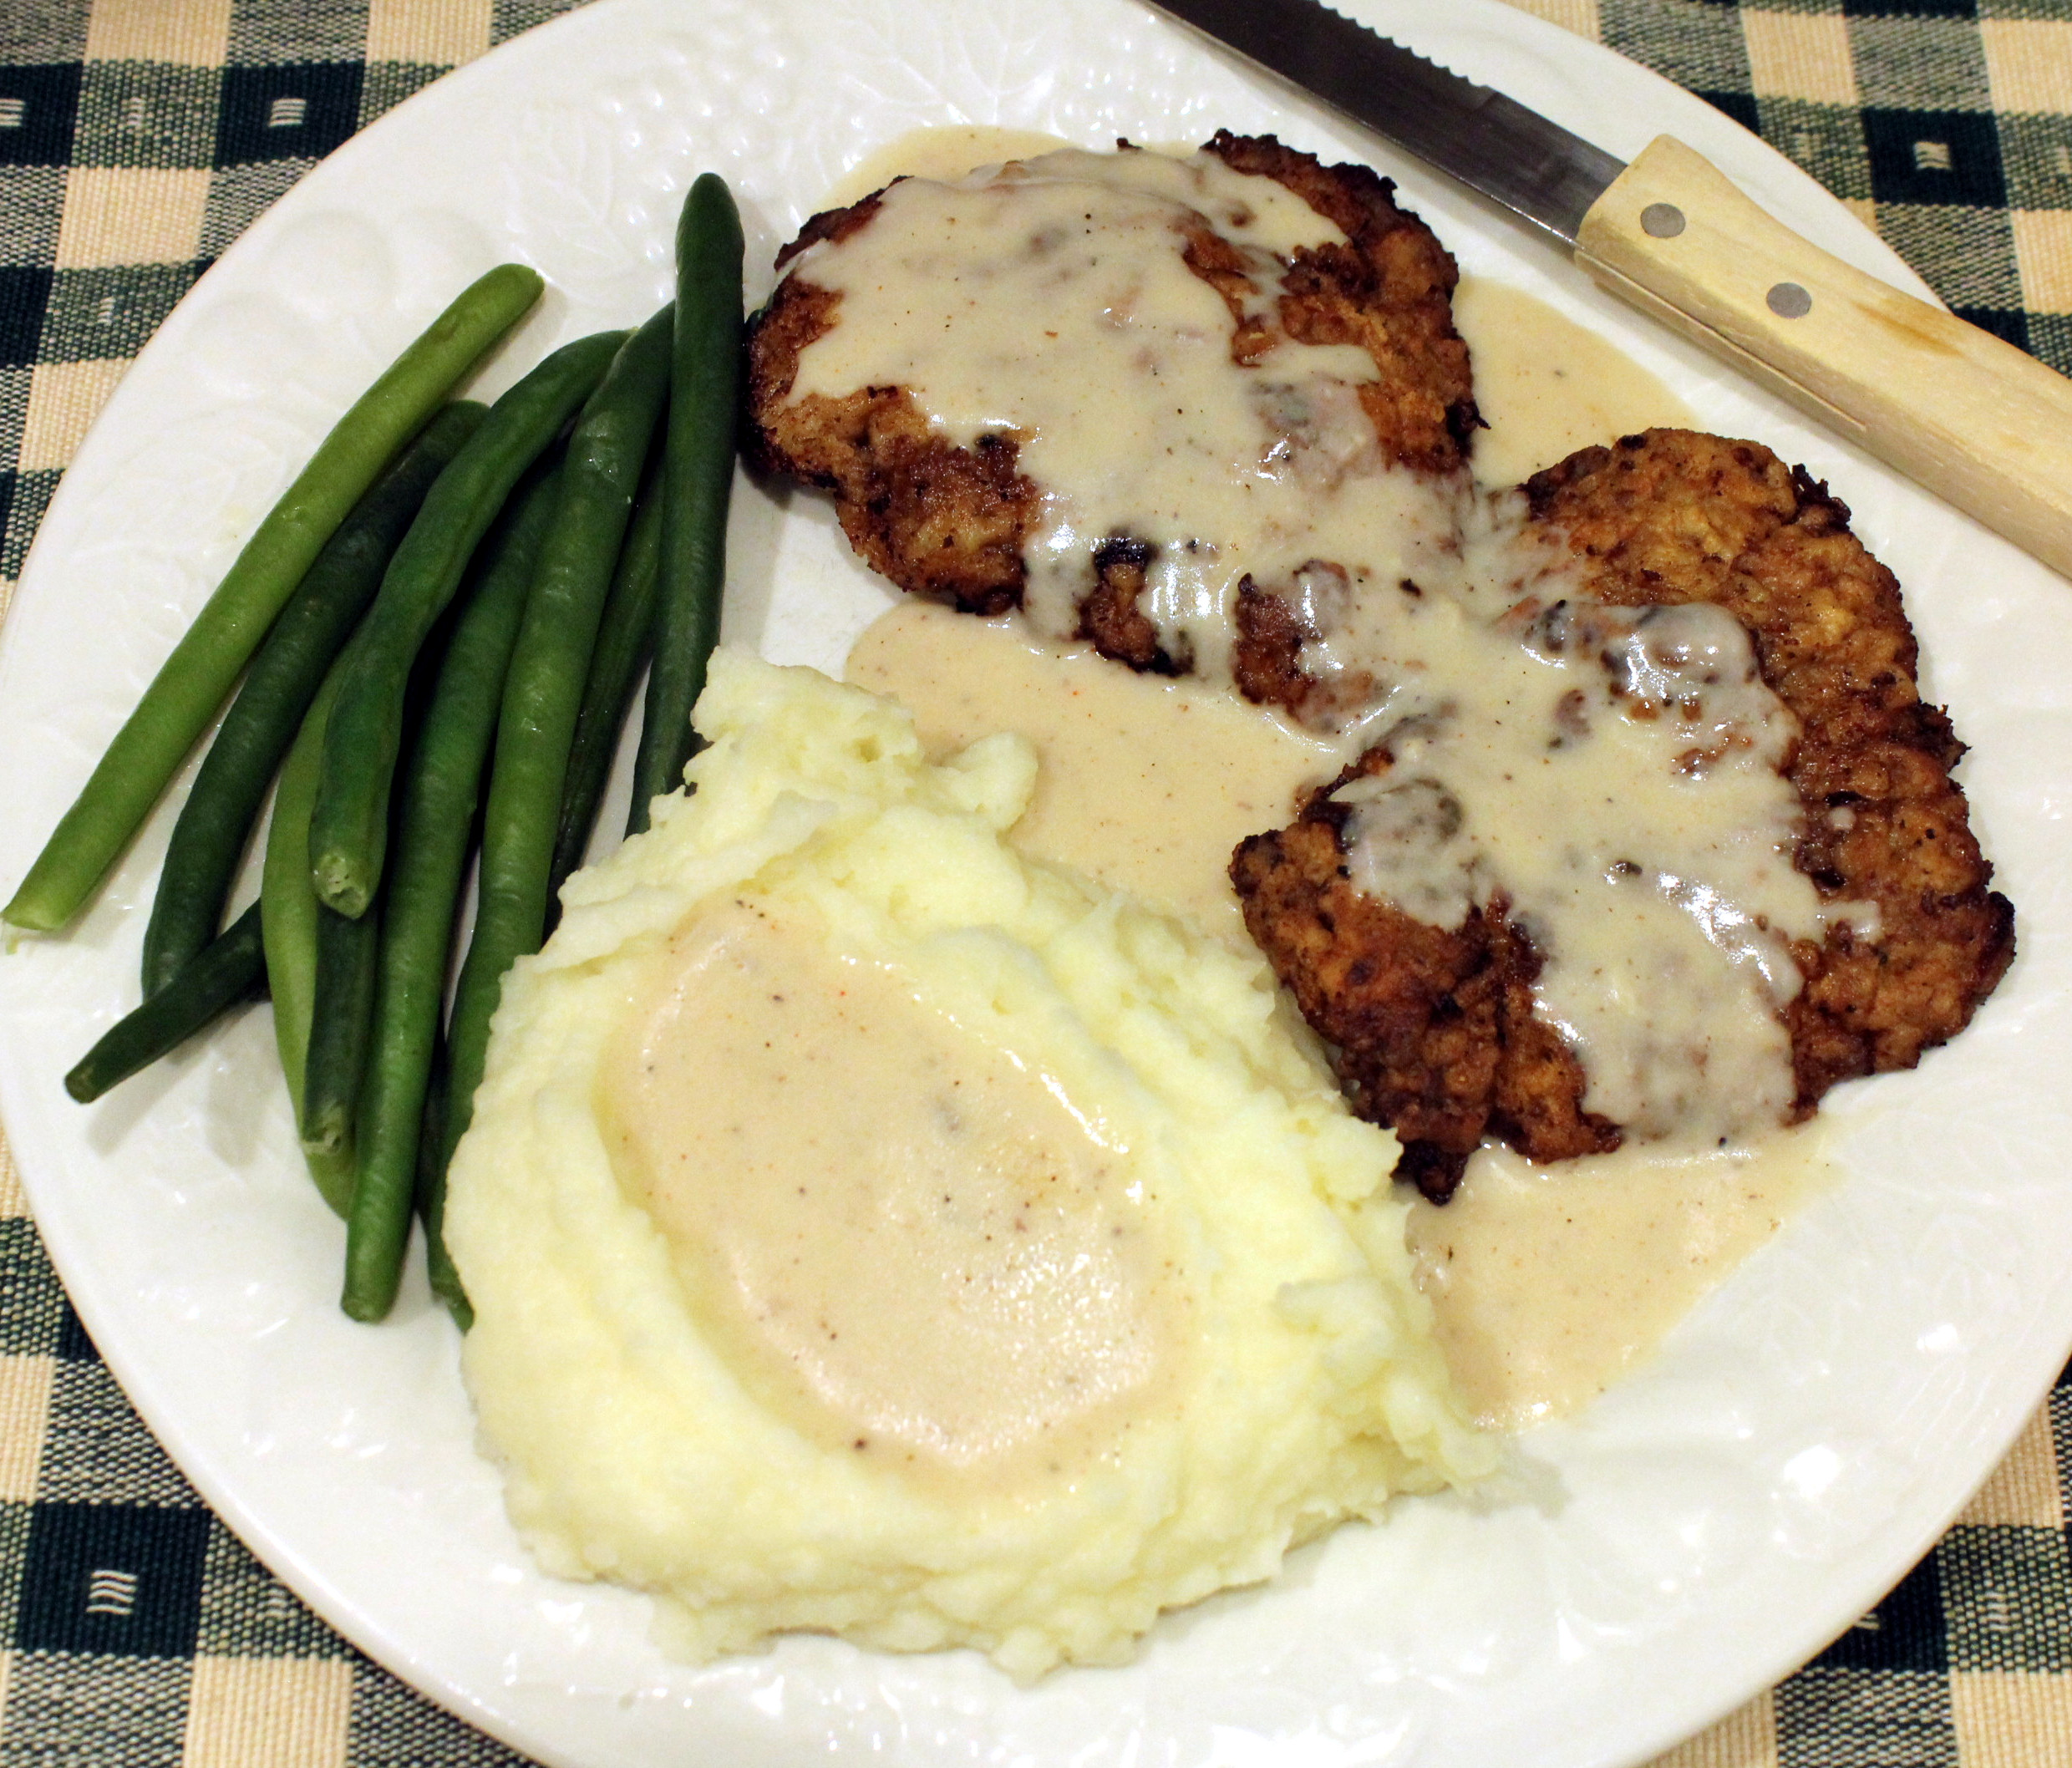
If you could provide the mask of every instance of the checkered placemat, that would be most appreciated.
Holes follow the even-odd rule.
[[[0,0],[0,611],[62,470],[131,358],[216,255],[324,153],[426,82],[576,0]],[[64,1299],[0,1146],[0,1768],[470,1768],[522,1760],[429,1705],[344,1644],[268,1575],[199,1501],[132,1412]],[[1699,93],[1804,165],[1874,226],[1964,316],[2072,372],[2072,0],[1515,0],[1526,9],[1617,48]],[[2061,1768],[2072,1764],[2072,1577],[2062,1468],[2072,1468],[2072,1379],[2063,1383],[1956,1527],[1887,1599],[1810,1665],[1658,1768]]]

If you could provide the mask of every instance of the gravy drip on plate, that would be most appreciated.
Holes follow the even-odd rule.
[[[846,679],[897,700],[914,714],[922,739],[938,757],[1003,728],[1016,730],[1033,742],[1040,760],[1033,798],[1009,837],[1022,852],[1079,871],[1176,915],[1245,952],[1253,949],[1226,872],[1237,842],[1286,818],[1300,793],[1337,770],[1335,747],[1234,696],[1197,681],[1133,673],[1084,648],[1063,652],[1033,638],[1013,617],[986,622],[915,598],[897,605],[871,626],[851,649]]]
[[[1149,551],[1140,607],[1171,655],[1212,688],[1231,683],[1241,585],[1282,597],[1300,626],[1308,731],[1340,767],[1368,755],[1367,772],[1335,790],[1357,887],[1447,927],[1476,908],[1505,907],[1543,955],[1536,1008],[1577,1049],[1590,1080],[1585,1105],[1643,1136],[1707,1147],[1775,1126],[1795,1095],[1781,1011],[1801,985],[1787,942],[1821,940],[1837,917],[1869,929],[1867,911],[1826,906],[1790,861],[1801,820],[1797,793],[1779,771],[1796,735],[1790,714],[1757,677],[1746,633],[1709,606],[1625,612],[1577,600],[1567,553],[1531,526],[1523,498],[1385,460],[1358,395],[1374,364],[1358,347],[1298,343],[1280,328],[1278,302],[1291,257],[1339,233],[1277,182],[1234,172],[1216,157],[1067,152],[980,172],[954,185],[914,179],[892,185],[866,224],[801,255],[797,273],[838,295],[833,326],[801,352],[793,399],[899,385],[921,403],[934,430],[961,447],[1007,435],[1044,502],[1025,558],[1023,618],[1041,639],[1070,640],[1102,546],[1122,539]],[[1217,233],[1247,267],[1237,314],[1184,257],[1203,227]]]
[[[1612,344],[1525,290],[1475,275],[1463,275],[1454,293],[1453,311],[1456,328],[1470,347],[1478,409],[1489,428],[1475,435],[1472,465],[1477,480],[1491,487],[1515,485],[1584,447],[1653,428],[1703,429],[1692,409],[1656,377]]]
[[[1072,148],[1074,144],[1054,134],[984,124],[941,124],[918,128],[870,150],[824,193],[818,206],[824,211],[852,205],[902,176],[957,182],[976,167],[993,166]]]
[[[1633,1144],[1615,1153],[1538,1166],[1501,1145],[1481,1148],[1453,1200],[1443,1207],[1420,1197],[1411,1202],[1407,1236],[1420,1287],[1432,1301],[1437,1339],[1467,1407],[1481,1425],[1512,1430],[1574,1412],[1645,1357],[1693,1306],[1773,1234],[1785,1217],[1834,1180],[1836,1168],[1823,1150],[1825,1126],[1817,1120],[1741,1148],[1678,1154]]]
[[[667,1236],[692,1303],[741,1379],[827,1447],[886,1458],[921,1477],[983,1481],[990,1486],[1085,1466],[1167,1387],[1185,1329],[1185,1312],[1120,1151],[1106,1146],[1033,1072],[921,1003],[890,969],[832,954],[806,913],[739,902],[700,917],[672,938],[648,998],[637,1004],[603,1079],[603,1113],[622,1181]]]

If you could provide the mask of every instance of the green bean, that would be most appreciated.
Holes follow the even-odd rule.
[[[262,869],[261,911],[267,977],[273,1001],[277,1048],[300,1133],[307,1051],[312,1020],[315,989],[317,902],[309,881],[307,857],[308,826],[326,724],[346,664],[343,656],[327,676],[283,763],[276,790]],[[313,1154],[305,1147],[305,1158],[312,1179],[328,1205],[343,1217],[351,1203],[353,1176],[350,1161],[340,1156]]]
[[[515,958],[537,950],[543,937],[548,880],[566,765],[588,663],[644,455],[667,396],[672,313],[664,308],[631,338],[584,411],[569,445],[560,497],[539,561],[503,696],[486,806],[475,926],[457,986],[449,1030],[449,1077],[445,1141],[448,1156],[467,1126],[504,975]]]
[[[465,291],[345,414],[250,539],[185,636],[179,641],[1,915],[18,927],[49,932],[70,920],[131,837],[217,709],[265,633],[336,527],[395,454],[451,390],[535,302],[543,285],[536,271],[506,264],[491,271]]]
[[[436,482],[392,561],[367,620],[326,739],[325,756],[311,828],[310,865],[320,900],[348,917],[361,914],[371,900],[383,865],[393,773],[401,742],[404,704],[411,670],[424,641],[453,596],[470,556],[516,482],[597,385],[625,335],[611,332],[579,340],[553,353],[496,401],[488,418]]]
[[[268,633],[195,778],[170,838],[144,942],[143,988],[147,997],[163,986],[215,937],[243,851],[269,785],[327,671],[376,592],[387,562],[433,481],[483,418],[485,407],[465,400],[444,408],[359,501],[330,537]]]
[[[419,1153],[416,1193],[417,1209],[425,1229],[427,1276],[432,1291],[444,1303],[463,1334],[473,1325],[473,1311],[457,1268],[444,1242],[443,1226],[445,1200],[446,1150],[445,1128],[449,1080],[446,1048],[442,1039],[435,1048],[430,1082],[428,1087]]]
[[[368,1057],[357,1130],[357,1177],[348,1226],[342,1307],[354,1319],[378,1321],[393,1306],[407,1244],[423,1127],[456,913],[482,777],[536,558],[558,495],[559,473],[546,466],[521,485],[480,553],[404,775],[394,846],[383,894],[374,1014],[374,1044]]]
[[[315,959],[311,1029],[307,1045],[302,1107],[298,1115],[304,1148],[316,1156],[352,1161],[353,1155],[353,1130],[373,1027],[376,960],[381,912],[378,902],[358,918],[345,917],[319,902],[316,918]]]
[[[640,670],[653,650],[654,602],[659,572],[662,505],[658,450],[638,496],[601,624],[571,746],[549,880],[547,909],[549,929],[557,915],[559,891],[568,876],[581,866],[593,830]]]
[[[735,421],[740,375],[743,236],[735,204],[723,179],[709,172],[695,180],[681,213],[676,238],[678,312],[669,413],[662,576],[654,653],[635,770],[628,834],[646,830],[653,797],[682,788],[683,767],[696,749],[690,718],[718,636],[724,577],[727,513],[734,473]]]
[[[255,902],[220,936],[189,959],[170,981],[110,1029],[65,1076],[65,1090],[77,1101],[87,1104],[174,1049],[241,1001],[262,997],[267,991],[259,905]]]

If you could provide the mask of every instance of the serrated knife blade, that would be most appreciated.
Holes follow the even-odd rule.
[[[1153,0],[1159,9],[1239,53],[1574,246],[1583,216],[1625,169],[1624,162],[1503,94],[1470,81],[1313,0]]]
[[[1572,249],[1576,262],[1597,282],[1685,335],[2053,566],[2072,577],[2072,383],[2008,343],[1845,263],[1775,221],[1694,150],[1661,135],[1628,164],[1507,97],[1423,57],[1314,0],[1151,0],[1152,5],[1504,206]]]

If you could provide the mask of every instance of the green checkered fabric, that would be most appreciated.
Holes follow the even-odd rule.
[[[564,0],[0,0],[0,608],[72,450],[129,360],[224,246],[327,151],[455,64],[564,9]],[[205,1508],[137,1419],[89,1344],[51,1270],[0,1147],[0,1767],[447,1768],[521,1760],[430,1706],[343,1643],[269,1575]],[[2072,0],[1517,0],[1678,80],[1763,136],[1857,208],[1959,312],[2072,371]],[[2060,1469],[2072,1466],[2072,1384],[2062,1383],[2011,1459],[1950,1534],[1880,1607],[1799,1674],[1663,1760],[1663,1768],[2043,1768],[2072,1764],[2072,1573]]]
[[[1760,4],[1673,3],[1673,0],[1602,0],[1602,40],[1705,97],[1865,212],[1882,236],[1964,318],[2028,349],[2064,373],[2072,366],[2072,12],[2059,0],[1761,0]]]

